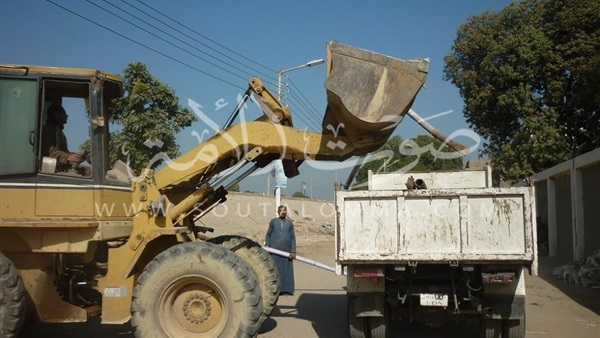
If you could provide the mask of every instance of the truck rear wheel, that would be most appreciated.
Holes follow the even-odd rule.
[[[388,312],[387,305],[384,309],[383,317],[357,317],[355,309],[350,297],[348,299],[348,321],[350,338],[384,338],[388,337]]]
[[[525,338],[525,333],[526,325],[525,316],[521,319],[512,319],[504,320],[504,338]]]
[[[246,237],[231,235],[221,236],[209,240],[210,242],[221,245],[237,254],[253,271],[256,275],[262,293],[263,309],[263,315],[261,319],[261,323],[269,317],[276,305],[279,297],[280,285],[279,274],[276,266],[270,254],[257,243]]]
[[[387,324],[387,318],[377,317],[368,317],[369,330],[370,332],[371,338],[387,338],[388,325]]]
[[[21,277],[11,261],[0,252],[0,337],[12,338],[13,337],[18,337],[20,329],[24,321],[26,312],[26,302],[25,291]]]
[[[492,319],[480,317],[481,333],[481,338],[502,338],[503,321],[499,319]]]
[[[355,313],[353,305],[351,303],[349,297],[348,302],[348,316],[349,334],[350,338],[368,338],[368,331],[367,333],[368,324],[365,317],[357,317]]]
[[[133,292],[132,309],[132,323],[136,337],[252,337],[258,332],[262,306],[260,290],[253,272],[237,255],[221,246],[206,242],[189,242],[174,246],[158,255],[148,264],[139,278]]]

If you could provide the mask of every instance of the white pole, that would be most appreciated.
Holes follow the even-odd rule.
[[[275,202],[276,216],[278,216],[277,212],[277,208],[281,205],[281,188],[277,187],[275,190]]]
[[[302,257],[297,255],[295,259],[301,262],[321,268],[332,272],[336,272],[334,267],[332,267],[316,261]],[[269,247],[263,247],[265,250],[271,253],[284,257],[289,257],[290,253],[280,250]]]
[[[269,178],[270,173],[269,171],[266,175],[266,184],[267,188],[266,191],[266,195],[269,196],[270,194],[270,176]]]

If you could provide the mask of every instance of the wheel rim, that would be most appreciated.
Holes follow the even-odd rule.
[[[226,326],[228,315],[226,299],[222,290],[214,281],[204,276],[182,276],[166,287],[161,297],[159,313],[159,318],[162,327],[169,337],[186,336],[192,334],[201,334],[209,336],[219,336]]]

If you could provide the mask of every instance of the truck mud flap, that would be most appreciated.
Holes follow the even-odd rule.
[[[526,295],[485,295],[484,308],[491,307],[490,318],[495,319],[522,319],[525,315]]]
[[[484,288],[483,309],[489,309],[488,318],[497,319],[522,319],[525,315],[526,294],[525,293],[525,269],[521,268],[520,270],[512,274],[515,277],[509,282],[498,282],[498,278],[494,279],[495,282],[489,283],[484,283]]]

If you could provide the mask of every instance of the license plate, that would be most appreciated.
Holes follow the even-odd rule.
[[[446,294],[420,294],[420,305],[423,306],[434,306],[447,307],[448,305],[448,295]]]

